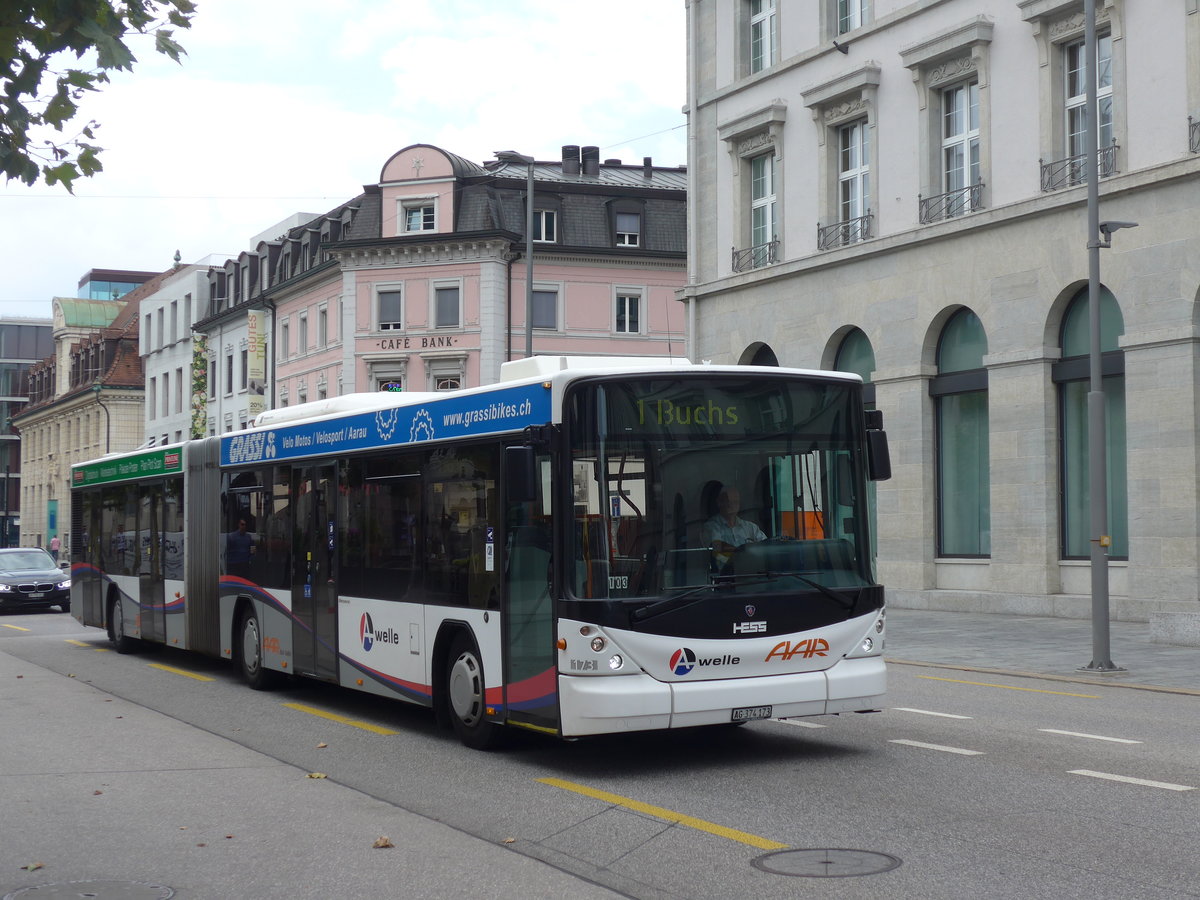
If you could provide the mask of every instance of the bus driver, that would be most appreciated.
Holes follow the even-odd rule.
[[[722,488],[717,498],[718,513],[709,519],[705,524],[703,533],[705,541],[712,551],[718,567],[722,567],[727,564],[735,551],[748,542],[766,540],[766,535],[755,523],[739,517],[740,503],[740,492],[735,488]]]

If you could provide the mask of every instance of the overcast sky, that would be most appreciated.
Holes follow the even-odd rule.
[[[498,150],[511,149],[545,160],[559,159],[562,144],[599,145],[602,157],[639,163],[648,155],[660,166],[686,163],[684,0],[610,0],[588,3],[552,0],[201,0],[192,27],[175,35],[188,52],[181,66],[156,53],[144,38],[133,46],[139,60],[132,74],[120,74],[83,108],[83,118],[98,119],[104,172],[75,182],[75,197],[61,189],[0,183],[0,315],[50,316],[53,296],[76,296],[78,279],[92,267],[160,271],[170,266],[177,248],[186,263],[235,256],[259,233],[296,212],[324,213],[377,181],[383,164],[396,151],[412,143],[430,143],[480,163]]]

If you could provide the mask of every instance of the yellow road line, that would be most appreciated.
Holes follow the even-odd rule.
[[[65,639],[65,642],[72,645],[93,650],[97,652],[106,652],[110,649],[106,647],[99,647],[89,643],[73,639]]]
[[[27,632],[32,629],[13,625],[9,624],[4,624],[3,627],[19,631]]]
[[[1092,695],[1027,688],[998,684],[919,675],[918,678],[961,684],[991,687],[1019,691],[1040,693],[1090,699],[1100,699],[1099,695]]]
[[[216,680],[214,678],[185,670],[157,663],[148,663],[147,666],[203,682],[211,682]]]
[[[283,706],[315,716],[381,735],[395,735],[401,732],[384,728],[370,723],[352,719],[343,716],[296,703],[282,703]]]
[[[539,782],[600,800],[635,811],[764,850],[786,849],[788,845],[672,811],[664,808],[651,805],[615,794],[556,778],[538,778]]]

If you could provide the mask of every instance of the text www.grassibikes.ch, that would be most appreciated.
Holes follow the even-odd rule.
[[[504,420],[529,415],[532,410],[532,401],[525,400],[518,404],[495,402],[481,408],[443,414],[443,426],[453,428],[462,428],[467,429],[477,424]]]

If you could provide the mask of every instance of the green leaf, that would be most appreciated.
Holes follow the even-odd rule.
[[[42,171],[47,185],[52,186],[61,181],[64,187],[73,195],[73,188],[72,183],[79,173],[75,165],[69,161],[56,166],[45,166]]]

